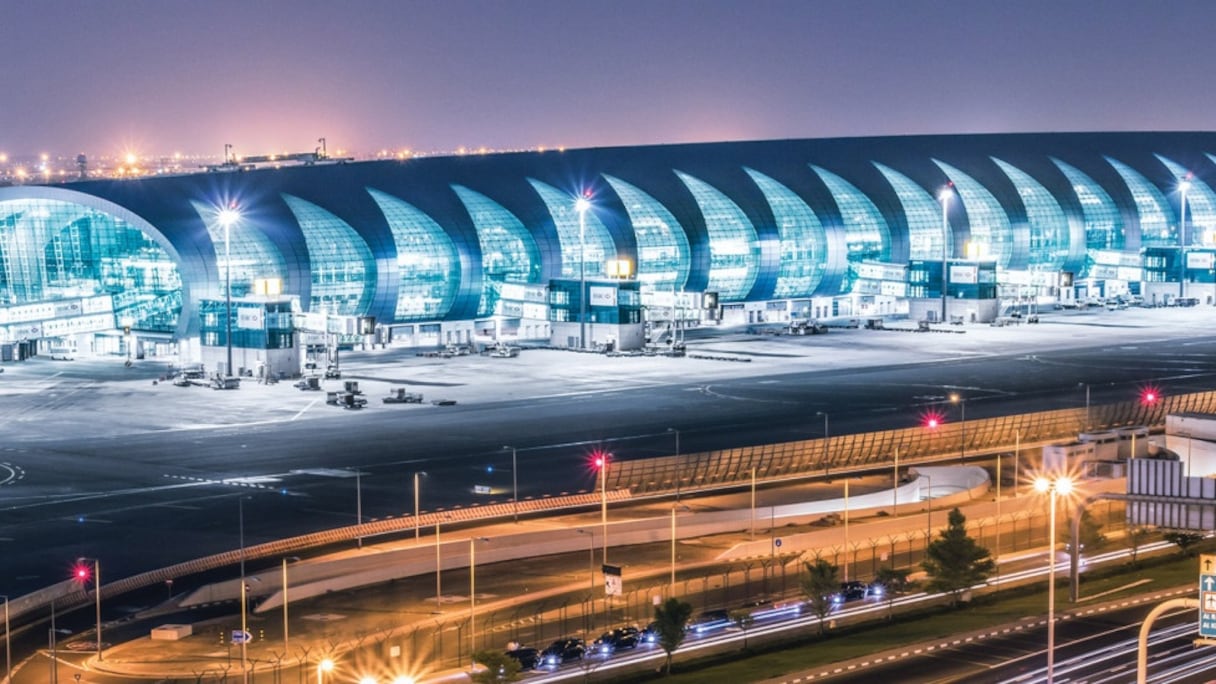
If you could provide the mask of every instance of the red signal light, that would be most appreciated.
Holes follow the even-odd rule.
[[[1155,403],[1159,400],[1160,396],[1156,391],[1152,390],[1146,390],[1142,395],[1142,403],[1151,405]]]
[[[927,419],[925,424],[927,428],[932,429],[936,429],[939,425],[939,421],[936,417],[932,417]]]
[[[86,582],[90,579],[91,575],[89,566],[84,564],[79,564],[75,566],[73,573],[74,579],[82,583]]]

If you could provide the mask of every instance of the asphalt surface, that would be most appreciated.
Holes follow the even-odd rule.
[[[365,520],[413,512],[413,474],[422,470],[421,510],[507,500],[512,487],[511,452],[505,445],[516,446],[520,498],[587,490],[595,482],[587,458],[593,448],[609,448],[619,459],[673,454],[676,429],[684,453],[742,445],[822,437],[824,412],[828,412],[833,435],[915,425],[953,389],[967,393],[969,418],[1084,405],[1086,382],[1094,404],[1127,400],[1148,385],[1167,393],[1206,391],[1216,375],[1216,342],[1205,334],[1211,311],[1195,309],[1066,312],[1044,315],[1041,325],[1004,328],[964,325],[965,334],[921,334],[840,329],[815,337],[760,338],[735,331],[705,331],[690,338],[689,352],[752,359],[747,363],[698,359],[618,358],[528,349],[517,359],[417,357],[412,350],[375,350],[343,354],[344,377],[360,381],[372,404],[354,412],[325,405],[323,395],[298,391],[289,384],[247,385],[232,393],[153,382],[166,372],[170,359],[145,360],[125,369],[117,358],[57,362],[44,359],[5,365],[0,380],[0,413],[6,420],[0,451],[0,591],[15,595],[60,581],[76,557],[99,557],[107,580],[239,546],[238,500],[243,500],[245,544],[356,522],[359,507]],[[379,404],[390,385],[458,401],[455,406]],[[475,484],[490,488],[490,495],[474,493]]]

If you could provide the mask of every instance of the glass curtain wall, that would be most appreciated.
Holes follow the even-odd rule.
[[[1061,270],[1068,261],[1070,253],[1070,233],[1067,219],[1058,202],[1044,186],[1027,173],[1000,159],[992,158],[1014,185],[1026,211],[1029,230],[1029,255],[1028,266],[1030,270]]]
[[[826,233],[818,218],[808,205],[789,188],[768,176],[751,169],[744,168],[763,193],[773,213],[780,239],[779,251],[780,264],[773,296],[777,298],[808,297],[815,291],[823,277],[827,261]]]
[[[533,238],[520,221],[502,206],[482,194],[460,185],[451,186],[467,210],[478,234],[482,256],[483,286],[478,312],[478,316],[487,316],[495,313],[501,296],[502,285],[507,282],[518,283],[533,283],[539,281],[541,270],[539,251]]]
[[[839,208],[847,242],[849,268],[847,277],[842,285],[841,293],[850,292],[858,276],[858,263],[865,261],[887,262],[890,258],[890,233],[885,220],[877,208],[867,196],[843,178],[818,166],[811,165],[812,169],[823,179]]]
[[[384,215],[394,239],[399,276],[397,297],[394,315],[395,321],[438,320],[447,314],[454,301],[461,277],[459,257],[453,242],[436,221],[410,204],[396,197],[368,187],[368,192]]]
[[[891,185],[902,206],[909,231],[909,260],[940,260],[943,255],[943,239],[945,240],[946,254],[953,255],[953,232],[943,229],[942,212],[941,206],[930,193],[906,176],[887,166],[874,162],[875,167],[880,171]]]
[[[1209,185],[1192,174],[1183,166],[1160,155],[1155,156],[1169,169],[1179,183],[1185,180],[1190,180],[1190,187],[1187,193],[1186,234],[1185,239],[1187,245],[1212,245],[1216,232],[1216,196]]]
[[[667,209],[651,196],[634,186],[620,179],[608,175],[604,175],[627,211],[635,235],[638,253],[637,280],[657,291],[678,291],[684,287],[689,275],[691,262],[689,242],[684,230]]]
[[[311,278],[311,290],[309,311],[340,315],[360,315],[366,311],[376,279],[375,265],[366,242],[344,221],[321,207],[294,196],[284,194],[283,198],[294,215],[304,236],[308,252]]]
[[[277,278],[284,282],[286,278],[285,262],[281,254],[255,224],[243,215],[240,220],[230,226],[228,251],[231,256],[231,292],[233,297],[243,297],[252,291],[255,280],[261,278]],[[214,248],[218,282],[221,289],[214,296],[222,297],[225,278],[225,262],[224,228],[219,222],[217,209],[204,203],[192,200],[191,204],[205,225]]]
[[[964,254],[965,258],[974,259],[994,258],[999,268],[1007,268],[1011,262],[1013,247],[1012,230],[1008,217],[994,196],[982,184],[953,166],[935,159],[934,162],[954,184],[967,215],[970,235]]]
[[[1103,158],[1117,171],[1127,186],[1133,198],[1139,220],[1142,247],[1178,246],[1178,227],[1175,214],[1160,191],[1142,175],[1128,166],[1110,157]]]
[[[676,174],[694,196],[706,224],[710,251],[710,267],[707,291],[718,292],[721,301],[740,301],[746,298],[755,283],[760,257],[758,238],[754,227],[741,209],[724,194],[703,181],[678,170]]]
[[[605,262],[617,259],[615,245],[608,230],[596,215],[594,208],[586,211],[583,223],[583,236],[580,242],[580,222],[578,213],[573,206],[577,198],[550,185],[530,178],[529,182],[544,202],[553,221],[558,235],[561,252],[561,278],[578,278],[584,275],[588,278],[603,277]],[[580,251],[583,268],[580,272]]]

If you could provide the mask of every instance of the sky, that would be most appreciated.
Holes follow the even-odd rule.
[[[221,154],[227,142],[241,155],[312,150],[323,136],[329,148],[362,156],[405,149],[423,153],[468,149],[566,148],[730,140],[839,137],[936,133],[1210,129],[1216,106],[1215,2],[1195,0],[969,0],[955,3],[912,0],[441,0],[103,0],[0,0],[0,152],[19,155]]]

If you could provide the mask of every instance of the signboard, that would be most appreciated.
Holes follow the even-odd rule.
[[[976,266],[972,265],[957,265],[951,264],[949,270],[949,283],[974,284],[978,282],[978,270]]]
[[[620,567],[604,564],[602,568],[605,580],[605,596],[620,596],[623,592],[623,583]]]
[[[239,307],[237,311],[237,327],[243,329],[249,329],[260,330],[264,328],[264,308],[260,307]]]
[[[252,637],[249,632],[240,630],[232,630],[231,635],[231,643],[236,644],[243,644],[252,642]]]
[[[613,307],[617,306],[617,291],[615,287],[593,286],[589,286],[589,301],[591,306],[604,306]]]
[[[1216,638],[1216,555],[1210,554],[1201,554],[1199,570],[1199,635],[1204,638]]]
[[[1212,269],[1214,264],[1214,254],[1211,252],[1188,252],[1186,255],[1186,268],[1191,269]]]

